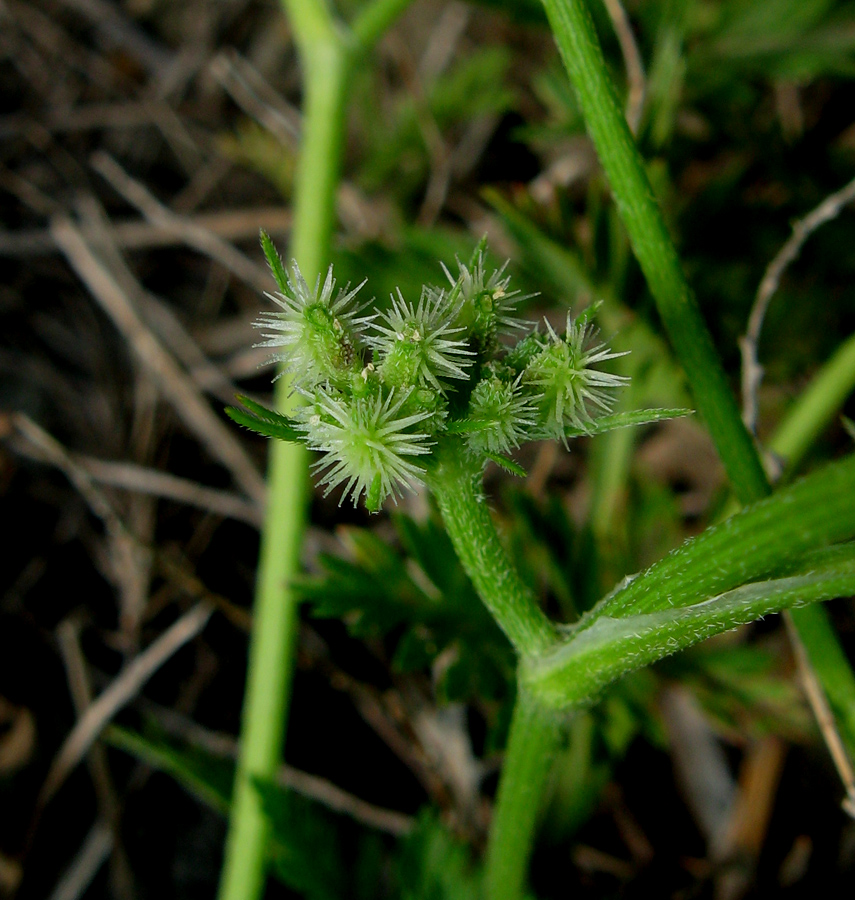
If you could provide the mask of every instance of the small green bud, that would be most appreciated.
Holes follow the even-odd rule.
[[[374,349],[374,364],[384,383],[401,389],[422,386],[444,393],[447,388],[440,379],[468,379],[465,368],[471,365],[471,352],[464,341],[456,337],[463,331],[462,327],[453,325],[446,295],[425,288],[416,307],[406,302],[399,290],[397,298],[393,296],[391,309],[371,324],[376,334],[368,336],[368,341]]]
[[[523,380],[539,391],[540,423],[544,436],[560,440],[567,445],[566,430],[568,426],[585,431],[597,414],[609,412],[614,402],[613,391],[629,382],[627,377],[595,370],[592,365],[626,354],[611,352],[604,343],[592,343],[597,333],[595,327],[587,320],[574,321],[568,312],[565,336],[559,336],[547,321],[548,336],[541,338],[544,343],[539,351],[531,355],[523,374]],[[523,355],[529,355],[535,344],[531,340]]]
[[[494,374],[484,378],[473,389],[469,405],[469,418],[478,427],[466,434],[467,447],[475,454],[506,454],[524,441],[536,424],[536,409],[532,399],[524,395],[520,375],[512,383]]]
[[[317,278],[314,290],[310,290],[295,261],[288,272],[279,265],[276,273],[278,282],[284,281],[287,292],[269,296],[283,311],[263,313],[255,326],[266,330],[263,336],[267,339],[256,346],[276,348],[273,359],[281,363],[285,371],[292,373],[298,386],[310,387],[327,382],[340,383],[361,363],[355,344],[357,329],[372,319],[358,315],[362,307],[354,301],[363,284],[350,291],[348,287],[336,293],[331,266],[323,283]]]
[[[548,339],[544,336],[535,331],[518,342],[508,353],[504,359],[505,364],[518,373],[523,372],[537,355],[548,345]]]
[[[385,498],[399,493],[402,483],[420,483],[424,470],[413,458],[430,452],[431,436],[421,424],[433,414],[426,411],[408,413],[403,409],[409,393],[384,389],[376,395],[353,400],[334,390],[320,389],[306,397],[311,401],[299,410],[299,426],[305,434],[307,446],[326,455],[313,467],[322,474],[321,483],[327,485],[325,496],[339,484],[344,484],[342,502],[349,494],[355,505],[364,493],[372,511],[376,511]]]
[[[519,291],[509,291],[510,277],[504,274],[507,262],[487,277],[484,266],[483,246],[479,245],[469,266],[465,266],[458,260],[459,275],[455,279],[445,266],[442,266],[451,285],[450,299],[456,304],[455,324],[462,326],[466,331],[473,349],[481,360],[491,360],[499,349],[499,334],[523,327],[523,323],[511,315],[514,305],[532,295],[522,296]]]

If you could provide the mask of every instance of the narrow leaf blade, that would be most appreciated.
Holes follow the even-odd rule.
[[[567,438],[571,438],[596,435],[620,428],[650,424],[686,416],[693,415],[695,411],[685,408],[676,408],[672,409],[640,409],[606,415],[595,418],[584,430],[567,426],[565,433]]]
[[[238,395],[237,399],[246,409],[241,409],[237,407],[225,407],[225,413],[236,423],[257,433],[269,437],[291,442],[302,442],[304,437],[295,420],[281,414],[258,403],[243,395]]]
[[[281,258],[272,240],[267,232],[260,230],[260,242],[271,272],[281,292],[287,294],[289,289],[288,284],[288,276]]]

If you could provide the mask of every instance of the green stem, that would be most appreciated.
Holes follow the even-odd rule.
[[[307,453],[299,446],[275,440],[270,444],[268,502],[262,533],[240,744],[241,750],[237,769],[224,864],[219,893],[220,900],[255,900],[264,892],[265,854],[271,828],[254,782],[272,780],[282,758],[284,726],[289,702],[298,619],[296,598],[289,586],[298,571],[305,516],[307,477]],[[355,21],[353,34],[335,20],[325,0],[283,0],[293,27],[304,70],[303,135],[294,191],[294,219],[290,252],[310,284],[330,259],[336,200],[343,150],[347,100],[358,55],[366,52],[411,0],[374,0]],[[292,401],[287,377],[278,379],[275,394],[276,406],[285,412]]]
[[[485,883],[487,900],[517,900],[524,895],[527,868],[533,845],[537,818],[541,800],[554,757],[563,733],[563,717],[536,705],[526,693],[521,692],[516,701],[487,849]]]
[[[281,760],[282,738],[290,693],[297,610],[294,595],[286,586],[296,573],[302,536],[306,489],[305,450],[298,445],[271,442],[268,471],[269,498],[260,551],[252,631],[240,737],[240,754],[234,786],[224,864],[219,893],[220,900],[252,900],[262,895],[265,877],[265,851],[270,835],[269,821],[262,807],[262,798],[254,782],[272,780]]]
[[[816,375],[783,419],[769,443],[769,449],[784,459],[786,473],[790,473],[798,467],[806,453],[823,431],[840,412],[843,405],[855,386],[855,335],[851,335],[837,350]]]
[[[255,782],[272,780],[282,759],[284,726],[289,702],[298,619],[297,600],[289,585],[298,571],[304,523],[307,486],[307,453],[301,446],[273,440],[270,445],[268,505],[262,532],[240,744],[241,749],[235,783],[219,900],[254,900],[262,895],[265,879],[265,855],[271,829]],[[329,257],[343,140],[344,114],[349,72],[348,56],[325,7],[320,3],[295,0],[289,8],[303,58],[305,88],[302,149],[295,187],[294,224],[290,251],[311,283]],[[283,410],[290,401],[288,380],[280,377],[276,390],[276,404]]]
[[[682,270],[679,259],[652,192],[643,164],[621,109],[605,63],[589,13],[583,0],[543,0],[562,59],[575,89],[588,127],[636,256],[643,271],[665,327],[685,369],[699,409],[708,426],[736,492],[743,504],[765,496],[770,490],[752,440],[745,428],[718,356]]]
[[[449,536],[464,568],[471,579],[479,595],[520,655],[538,655],[555,643],[556,631],[540,608],[535,597],[509,562],[492,520],[481,485],[481,467],[467,460],[463,452],[453,440],[436,450],[437,460],[428,483],[436,498]]]

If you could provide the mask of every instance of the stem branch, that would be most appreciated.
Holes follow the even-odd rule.
[[[555,630],[539,606],[535,597],[509,562],[490,515],[482,489],[480,465],[472,465],[466,460],[463,450],[450,442],[436,451],[439,460],[430,479],[430,486],[436,498],[448,533],[464,568],[471,579],[479,595],[518,652],[524,656],[540,654],[557,641]]]

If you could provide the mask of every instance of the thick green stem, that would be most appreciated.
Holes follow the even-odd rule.
[[[437,451],[438,460],[431,475],[429,484],[437,500],[447,531],[462,564],[481,598],[518,652],[522,656],[540,654],[555,642],[557,633],[539,606],[535,597],[509,562],[492,520],[481,485],[481,467],[468,461],[456,442],[450,441]]]
[[[255,782],[272,780],[282,758],[284,725],[289,703],[297,625],[297,601],[289,586],[298,569],[305,514],[308,457],[303,447],[275,440],[270,446],[268,503],[261,541],[247,679],[241,731],[241,750],[235,784],[219,900],[254,900],[262,895],[265,878],[265,855],[271,826]],[[323,4],[293,0],[290,10],[303,57],[305,90],[302,151],[297,175],[291,253],[311,283],[329,258],[343,140],[344,114],[349,72],[348,54]],[[287,378],[277,381],[276,402],[281,409],[290,402]]]
[[[485,889],[486,900],[517,900],[524,895],[528,863],[532,850],[540,804],[554,757],[562,736],[564,716],[538,707],[526,693],[521,692],[516,701],[490,833],[486,857]]]
[[[562,59],[575,89],[589,130],[635,253],[643,271],[665,327],[689,378],[697,405],[708,426],[736,492],[743,504],[767,495],[769,488],[752,440],[745,428],[718,356],[682,270],[680,262],[651,189],[642,160],[621,110],[584,0],[543,0]]]

